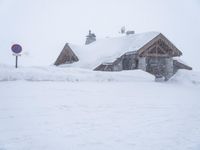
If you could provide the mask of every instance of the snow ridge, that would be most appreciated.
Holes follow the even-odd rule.
[[[13,67],[4,65],[0,65],[0,81],[16,81],[20,80],[31,81],[56,81],[77,82],[154,82],[155,77],[152,75],[148,73],[141,70],[134,70],[115,72],[109,72],[93,71],[88,69],[74,68],[63,66],[65,67],[46,66],[48,67],[21,67],[17,69]],[[167,83],[176,84],[198,85],[200,85],[200,74],[199,72],[183,70],[179,70]]]
[[[145,82],[154,81],[154,77],[151,75],[145,72],[140,70],[134,71],[113,72],[106,72],[92,71],[87,69],[73,68],[58,67],[52,66],[48,66],[50,67],[23,67],[16,69],[13,67],[0,67],[0,81],[14,81],[18,80],[35,81],[65,81],[72,82],[87,81],[91,82],[92,81],[101,82],[122,81],[129,82],[133,81],[136,82],[141,81]]]

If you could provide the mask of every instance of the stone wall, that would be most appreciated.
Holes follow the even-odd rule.
[[[139,57],[138,60],[138,69],[140,69],[146,71],[146,58],[144,57]]]
[[[165,69],[166,67],[166,77],[165,75],[166,79],[168,79],[173,76],[174,72],[173,74],[174,70],[173,65],[173,58],[165,58],[166,65]]]

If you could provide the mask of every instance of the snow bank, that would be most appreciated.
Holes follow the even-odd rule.
[[[110,72],[92,71],[88,69],[85,69],[62,66],[60,67],[51,66],[45,67],[21,67],[17,69],[13,67],[4,65],[0,65],[0,81],[14,81],[18,80],[35,81],[65,81],[72,82],[87,81],[92,82],[90,81],[101,82],[150,82],[154,81],[155,77],[152,75],[148,73],[141,70],[133,70],[117,72]],[[183,84],[196,85],[200,85],[200,72],[191,71],[185,70],[179,70],[167,83]]]
[[[128,82],[135,81],[133,82],[142,81],[146,82],[150,81],[154,81],[154,76],[151,75],[143,71],[139,70],[132,71],[112,72],[105,72],[93,71],[85,69],[75,68],[55,67],[54,66],[44,67],[21,67],[17,69],[13,67],[2,65],[0,67],[0,81],[14,81],[18,80],[35,81],[67,81],[71,82],[86,81],[106,81],[124,81]]]
[[[200,72],[191,71],[185,70],[180,69],[170,80],[169,82],[176,83],[185,84],[189,84],[200,85]]]

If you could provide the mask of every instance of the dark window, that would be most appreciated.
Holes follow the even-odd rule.
[[[123,70],[130,70],[131,68],[131,60],[128,58],[124,58],[122,62]]]

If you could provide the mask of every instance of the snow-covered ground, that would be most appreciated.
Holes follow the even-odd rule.
[[[154,77],[142,71],[129,71],[113,73],[95,72],[81,69],[46,67],[33,67],[16,69],[6,66],[0,66],[0,150],[101,150],[200,150],[200,74],[196,72],[179,71],[169,82],[154,82]]]

